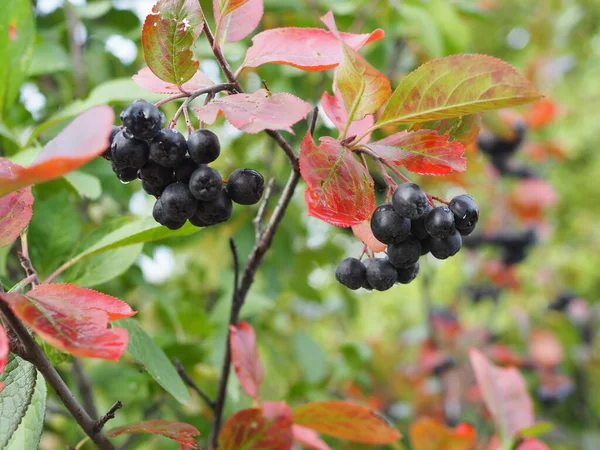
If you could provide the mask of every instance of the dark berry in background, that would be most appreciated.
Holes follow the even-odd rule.
[[[193,216],[196,212],[198,202],[191,193],[187,185],[183,183],[177,182],[166,187],[161,196],[160,199],[165,216],[169,220],[176,222],[184,221]]]
[[[158,134],[149,142],[150,152],[150,158],[155,162],[165,167],[174,168],[178,166],[184,159],[187,151],[187,144],[184,136],[175,129],[165,128],[160,130]]]
[[[454,215],[448,207],[442,206],[441,207],[437,207],[430,211],[425,219],[425,226],[428,233],[435,238],[442,239],[447,237],[454,233],[455,227]]]
[[[421,244],[419,240],[411,236],[401,243],[388,245],[387,252],[390,262],[397,268],[405,268],[416,264],[421,254]]]
[[[194,162],[187,154],[184,159],[180,163],[174,170],[175,176],[178,181],[185,183],[189,183],[192,173],[200,166]]]
[[[101,155],[104,159],[110,160],[111,162],[112,158],[111,146],[115,136],[121,131],[120,127],[113,125],[109,136],[109,141],[108,145],[106,149]]]
[[[452,199],[449,204],[448,207],[454,215],[455,226],[459,230],[472,230],[477,223],[479,218],[479,208],[472,197],[468,195],[461,195]]]
[[[419,261],[413,265],[405,268],[401,268],[397,269],[397,282],[403,284],[408,284],[412,282],[417,276],[419,272],[420,268]]]
[[[209,225],[215,225],[227,221],[231,217],[233,208],[232,201],[227,195],[225,189],[222,189],[216,199],[208,202],[198,201],[197,206],[196,219]]]
[[[185,224],[185,220],[181,221],[172,220],[168,214],[164,210],[162,201],[160,199],[156,201],[153,210],[153,217],[155,221],[168,228],[174,230],[181,228]]]
[[[125,183],[132,181],[137,179],[138,171],[137,169],[129,167],[116,165],[114,162],[111,167],[113,171],[116,175],[119,180]]]
[[[228,179],[226,189],[229,196],[234,202],[243,205],[252,205],[257,203],[263,195],[264,189],[264,178],[258,171],[247,168],[235,170]]]
[[[120,130],[114,137],[111,147],[111,154],[113,162],[120,166],[132,167],[138,169],[142,167],[148,162],[149,154],[148,144],[144,141],[139,140],[132,137],[128,134],[126,130]]]
[[[192,175],[189,182],[189,187],[190,191],[195,198],[202,201],[211,201],[217,198],[220,194],[223,188],[223,181],[219,172],[206,165],[201,165]]]
[[[366,278],[369,285],[374,289],[380,291],[385,291],[391,288],[397,282],[397,269],[391,263],[388,258],[375,258],[368,266],[366,270]]]
[[[190,157],[198,164],[207,164],[216,160],[220,154],[220,143],[216,134],[209,130],[205,129],[201,129],[196,131],[195,131],[188,137],[187,144]]]
[[[335,274],[336,280],[350,289],[355,290],[363,287],[366,280],[366,268],[357,258],[346,258],[337,266]]]
[[[143,100],[137,100],[127,106],[120,116],[123,124],[136,139],[145,140],[151,139],[157,135],[165,118],[164,114],[153,104]]]
[[[426,194],[416,183],[403,183],[395,191],[392,198],[392,203],[395,210],[403,217],[413,220],[418,218],[427,210],[428,200]]]
[[[440,239],[438,238],[432,237],[430,241],[430,252],[435,258],[443,260],[455,255],[460,249],[462,245],[462,240],[461,236],[458,231],[455,230],[453,234],[445,238]]]
[[[383,243],[388,244],[398,243],[403,241],[409,236],[411,229],[411,221],[396,212],[391,203],[384,203],[375,209],[370,222],[372,232],[376,239]]]

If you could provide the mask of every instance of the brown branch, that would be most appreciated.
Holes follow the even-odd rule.
[[[117,410],[121,409],[123,405],[121,401],[116,401],[113,405],[105,415],[95,422],[94,429],[96,433],[101,431],[104,427],[107,422],[115,417],[115,414]]]
[[[23,232],[20,237],[21,241],[21,252],[17,252],[18,257],[21,265],[25,271],[27,278],[31,278],[31,283],[34,287],[39,283],[39,279],[36,271],[34,268],[29,255],[27,233]]]
[[[198,386],[187,372],[182,364],[179,360],[175,360],[175,364],[179,375],[186,385],[187,385],[196,392],[209,408],[214,411],[215,407],[215,402]]]
[[[258,241],[263,231],[263,222],[265,215],[268,202],[274,190],[276,179],[273,177],[268,180],[267,186],[265,190],[264,196],[260,204],[256,215],[253,221],[255,228],[255,240]]]
[[[93,420],[98,420],[98,415],[96,406],[91,382],[88,375],[79,358],[73,356],[72,365],[72,371],[74,380],[80,395],[83,406]]]

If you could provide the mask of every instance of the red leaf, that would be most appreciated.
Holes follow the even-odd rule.
[[[528,428],[534,424],[534,417],[532,401],[528,393],[524,378],[516,368],[500,368],[490,363],[481,352],[475,349],[470,349],[470,358],[473,369],[487,407],[493,417],[500,432],[504,435],[512,438],[522,429]]]
[[[468,424],[460,424],[454,429],[448,427],[430,418],[423,417],[419,419],[410,426],[410,439],[414,450],[469,450],[473,448],[476,442],[476,433],[474,428]]]
[[[196,72],[191,79],[182,85],[180,90],[178,86],[174,84],[170,84],[157,77],[148,67],[144,67],[136,74],[132,78],[135,83],[142,88],[160,94],[178,94],[182,90],[186,92],[191,92],[214,85],[214,83],[203,73],[199,71]]]
[[[271,94],[263,88],[251,94],[235,94],[214,100],[202,108],[193,108],[199,119],[210,124],[214,123],[221,111],[230,123],[242,131],[253,134],[269,129],[274,130],[284,130],[293,133],[291,126],[306,117],[311,108],[310,104],[289,93],[279,93]]]
[[[200,435],[200,432],[193,426],[185,423],[162,420],[146,420],[111,429],[106,432],[107,437],[116,437],[124,434],[137,433],[145,433],[161,435],[180,443],[183,447],[195,449],[199,448],[194,437]]]
[[[555,334],[548,330],[540,329],[534,329],[531,333],[529,341],[529,349],[530,355],[535,365],[541,368],[550,369],[559,365],[563,358],[563,351],[562,346]]]
[[[525,113],[525,117],[524,117],[528,127],[535,130],[542,128],[557,119],[559,108],[557,103],[550,99],[543,99],[531,105]]]
[[[26,294],[13,293],[0,295],[9,305],[15,314],[50,344],[63,351],[78,356],[117,360],[127,347],[128,339],[127,330],[120,328],[107,329],[109,321],[130,316],[135,314],[127,304],[113,297],[89,289],[67,284],[44,284],[36,287]]]
[[[108,146],[110,133],[114,118],[113,109],[107,106],[98,106],[88,110],[77,117],[43,148],[33,163],[30,167],[13,166],[11,174],[4,174],[0,172],[0,197],[8,193],[30,185],[52,180],[78,168],[104,151]]]
[[[411,132],[403,131],[367,145],[372,151],[392,164],[404,167],[411,172],[426,175],[443,175],[453,171],[462,172],[466,170],[466,160],[463,156],[465,148],[459,141],[449,141],[449,135],[439,135],[436,131],[424,130]]]
[[[294,423],[314,430],[320,433],[355,442],[378,444],[385,444],[394,442],[401,438],[400,433],[389,425],[385,420],[370,409],[341,401],[330,401],[312,402],[294,408]]]
[[[341,134],[344,130],[345,125],[348,119],[348,114],[343,103],[339,90],[334,87],[334,95],[332,96],[326,91],[321,98],[321,105],[325,113],[334,124]],[[374,118],[372,115],[368,115],[360,120],[352,122],[347,133],[348,136],[360,136],[374,124]],[[370,134],[361,139],[360,143],[367,143],[370,139]]]
[[[30,221],[32,217],[32,207],[34,199],[31,192],[31,188],[24,188],[0,198],[0,247],[8,246],[16,240],[22,231]],[[0,158],[0,178],[5,177],[11,177],[14,171],[18,166],[5,159]]]
[[[191,79],[197,71],[199,65],[198,61],[193,60],[193,54],[191,47],[202,32],[203,26],[203,13],[198,0],[159,0],[153,8],[152,13],[147,16],[142,29],[142,44],[145,61],[152,72],[161,79],[172,84],[181,85]]]
[[[374,183],[367,169],[356,159],[352,153],[331,137],[322,137],[317,148],[310,134],[307,134],[302,143],[300,157],[300,167],[302,176],[308,186],[306,190],[305,197],[309,214],[336,226],[347,227],[359,224],[368,219],[376,206],[373,187]]]
[[[336,32],[313,28],[291,28],[277,28],[261,32],[252,39],[253,45],[248,49],[242,67],[256,67],[267,63],[284,64],[310,71],[321,71],[333,68],[339,64],[342,58],[342,49]],[[381,39],[384,35],[383,30],[378,29],[369,34],[363,34],[339,33],[339,37],[352,49],[358,50],[368,43]],[[325,16],[322,20],[326,21],[329,16]]]
[[[219,43],[226,42],[236,42],[242,40],[255,30],[262,18],[264,11],[263,0],[249,0],[234,11],[221,18],[219,4],[219,0],[213,0],[213,8],[215,20],[219,25]]]
[[[9,351],[9,346],[8,337],[4,328],[0,325],[0,375],[4,372],[8,359]],[[0,392],[5,384],[0,382]]]
[[[297,425],[293,425],[292,430],[294,439],[298,442],[304,447],[310,450],[332,450],[319,436],[316,432],[308,428],[301,426]]]
[[[230,337],[231,355],[233,366],[243,389],[253,398],[257,399],[260,388],[263,378],[263,370],[257,348],[255,332],[251,325],[246,322],[241,322],[236,326],[230,325]]]
[[[293,418],[292,412],[288,406],[283,403],[275,404],[268,402],[263,407],[266,411],[256,408],[242,410],[233,415],[224,425],[219,436],[220,450],[291,450],[293,443],[293,436],[292,432]]]
[[[527,438],[517,446],[516,450],[550,450],[550,448],[544,443],[535,438]]]
[[[250,0],[217,0],[219,5],[219,9],[222,15],[227,15],[240,8]]]
[[[558,195],[554,187],[548,181],[537,178],[531,178],[518,181],[515,185],[510,195],[509,202],[511,206],[517,215],[524,220],[536,221],[541,219],[546,208],[555,204],[558,200]]]
[[[423,128],[437,131],[439,135],[446,134],[450,134],[450,140],[455,140],[461,143],[465,146],[472,144],[475,141],[480,130],[481,118],[481,114],[473,114],[470,115],[447,119],[443,119],[422,124]],[[410,128],[415,130],[415,127]]]
[[[387,245],[382,243],[376,239],[372,232],[369,219],[359,224],[352,226],[352,230],[355,236],[365,244],[369,248],[375,253],[382,252],[386,249]]]

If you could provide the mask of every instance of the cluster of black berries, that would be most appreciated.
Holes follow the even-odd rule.
[[[475,229],[479,216],[479,209],[472,197],[465,195],[456,196],[447,206],[432,207],[425,192],[415,183],[404,183],[395,190],[391,203],[384,203],[375,210],[371,218],[371,229],[375,237],[381,242],[387,245],[387,257],[369,260],[364,263],[354,258],[347,258],[338,265],[335,278],[341,283],[351,289],[357,289],[361,287],[383,291],[390,289],[395,283],[408,284],[415,279],[419,271],[419,258],[430,252],[436,259],[446,259],[456,254],[462,246],[462,235],[468,235]]]
[[[188,221],[198,227],[211,226],[228,220],[232,213],[232,202],[244,205],[251,205],[260,201],[264,188],[264,180],[261,174],[251,169],[239,169],[233,172],[225,184],[219,172],[208,166],[220,156],[220,141],[214,133],[205,129],[194,131],[187,139],[175,129],[162,127],[166,117],[154,104],[141,100],[135,100],[121,113],[122,129],[114,125],[110,138],[110,146],[102,156],[111,161],[113,170],[122,183],[140,178],[144,191],[157,198],[153,211],[153,217],[159,223],[173,230],[180,228]]]
[[[470,248],[476,248],[485,245],[496,247],[501,251],[501,259],[506,266],[520,263],[524,261],[528,255],[531,249],[537,242],[537,235],[535,229],[531,228],[520,230],[500,230],[494,233],[481,234],[469,236],[464,242],[465,247]]]

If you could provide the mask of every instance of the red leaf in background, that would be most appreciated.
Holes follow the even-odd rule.
[[[376,207],[373,187],[374,183],[368,171],[355,157],[351,152],[342,146],[340,142],[330,137],[321,137],[319,146],[316,146],[310,134],[307,134],[301,145],[300,160],[300,167],[302,176],[308,186],[306,190],[305,197],[309,214],[335,226],[346,227],[357,225],[369,218],[372,212]]]
[[[194,60],[191,48],[203,30],[203,12],[198,0],[159,0],[147,16],[142,29],[142,44],[145,61],[152,72],[161,79],[172,84],[181,85],[191,79],[198,69],[199,62]]]
[[[98,106],[88,110],[77,117],[43,148],[31,166],[27,167],[13,166],[11,174],[0,173],[0,197],[26,186],[51,180],[59,177],[78,168],[103,152],[108,146],[110,133],[114,118],[114,111],[108,106]]]
[[[439,135],[436,131],[424,130],[410,132],[403,131],[367,145],[367,147],[379,156],[392,164],[405,167],[409,171],[419,174],[428,175],[442,175],[454,171],[461,172],[465,171],[467,161],[464,157],[465,147],[458,141],[449,141],[449,135]]]
[[[377,253],[382,252],[386,249],[387,245],[382,243],[376,239],[372,232],[370,224],[370,220],[369,219],[357,225],[352,225],[352,230],[355,236],[365,244],[368,248]]]
[[[224,42],[236,42],[242,40],[255,30],[262,18],[264,11],[263,0],[249,0],[234,11],[221,17],[219,5],[219,0],[213,0],[213,9],[215,20],[219,25],[217,36],[220,44]]]
[[[144,67],[136,74],[132,78],[135,83],[140,87],[149,91],[161,94],[177,94],[182,92],[177,85],[166,82],[157,77],[148,67]],[[191,92],[215,85],[204,73],[197,71],[192,78],[181,86],[181,89],[186,92]]]
[[[500,368],[490,363],[481,352],[472,348],[469,353],[472,367],[486,405],[496,423],[498,430],[504,435],[512,438],[522,429],[530,427],[534,424],[534,417],[532,401],[527,391],[527,387],[524,378],[516,368]]]
[[[511,349],[507,345],[500,343],[494,343],[486,346],[486,354],[495,364],[513,366],[521,367],[529,364],[528,360]]]
[[[550,450],[550,448],[544,443],[535,438],[527,438],[517,446],[516,450]]]
[[[516,214],[523,220],[537,221],[543,218],[544,210],[548,207],[553,206],[558,200],[558,195],[554,187],[548,182],[542,179],[537,178],[523,179],[516,183],[509,197],[509,203]]]
[[[476,443],[476,433],[474,428],[469,424],[464,423],[459,425],[454,429],[451,428],[430,418],[424,417],[419,419],[410,426],[410,440],[414,450],[469,450],[473,448]]]
[[[33,212],[32,207],[34,200],[31,192],[31,188],[24,188],[0,198],[0,248],[12,244],[31,220]],[[5,177],[11,177],[14,171],[18,166],[5,159],[0,158],[0,178]]]
[[[183,447],[195,449],[199,448],[194,437],[200,435],[199,431],[191,425],[184,423],[165,420],[146,420],[111,429],[106,432],[107,437],[116,437],[124,434],[139,433],[145,433],[161,435],[180,443]]]
[[[557,103],[550,99],[543,99],[530,105],[524,115],[525,122],[530,129],[536,130],[542,128],[557,119],[559,109]]]
[[[67,284],[43,284],[34,288],[26,294],[14,293],[0,294],[0,298],[7,302],[15,314],[51,345],[63,351],[78,356],[117,360],[126,349],[128,341],[128,332],[121,328],[107,328],[109,321],[130,316],[135,314],[127,304],[113,297],[89,289]]]
[[[263,370],[257,348],[255,332],[251,325],[246,322],[241,322],[236,326],[230,325],[230,342],[232,363],[242,388],[254,399],[258,399],[258,395],[263,378]]]
[[[339,64],[342,58],[342,49],[336,32],[315,28],[277,28],[264,31],[252,38],[253,45],[248,49],[242,67],[257,67],[263,64],[270,63],[290,65],[308,71],[321,71],[333,68]],[[369,34],[363,34],[339,33],[339,37],[352,49],[358,50],[368,43],[381,39],[384,35],[383,30],[378,29]],[[326,15],[322,20],[327,19],[330,15]]]
[[[545,369],[550,369],[559,365],[563,358],[563,351],[561,343],[554,333],[548,330],[540,329],[533,329],[530,335],[529,342],[529,352],[534,364],[538,367]]]
[[[399,432],[391,426],[373,410],[341,401],[332,400],[308,403],[294,408],[294,423],[311,429],[324,434],[355,442],[378,444],[385,444],[397,441],[401,436]]]
[[[3,373],[7,363],[9,351],[9,346],[8,337],[4,328],[0,325],[0,374]],[[5,384],[0,382],[0,392]]]
[[[332,450],[319,436],[316,432],[308,428],[301,426],[297,425],[293,425],[292,429],[293,433],[294,440],[298,442],[304,447],[310,450]]]
[[[293,416],[290,408],[283,404],[273,405],[268,402],[262,406],[269,411],[264,411],[258,408],[247,409],[239,411],[231,417],[224,425],[219,436],[219,450],[291,450],[293,443],[293,436],[292,432]]]
[[[263,88],[251,94],[235,94],[214,100],[202,108],[193,108],[199,119],[210,124],[214,123],[221,112],[232,125],[244,132],[254,134],[267,129],[276,130],[284,130],[293,133],[291,126],[306,117],[311,108],[310,104],[289,93],[279,93],[271,94]]]
[[[344,130],[345,125],[348,119],[348,114],[342,100],[338,89],[334,85],[334,95],[330,95],[328,92],[324,92],[321,98],[321,105],[326,115],[334,124],[341,134]],[[347,133],[348,136],[357,136],[361,135],[373,125],[374,121],[374,117],[372,115],[368,115],[360,120],[352,122]],[[360,142],[365,143],[370,140],[370,134],[364,137]]]

